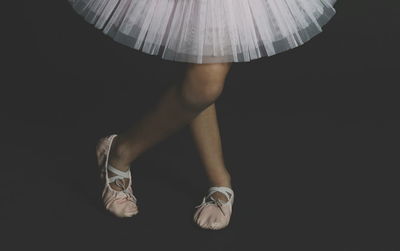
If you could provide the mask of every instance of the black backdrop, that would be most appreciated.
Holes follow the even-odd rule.
[[[369,246],[370,250],[380,250],[391,245],[399,233],[396,204],[398,197],[396,170],[400,163],[398,158],[400,121],[398,91],[399,19],[400,3],[394,0],[376,1],[339,0],[336,6],[337,14],[324,28],[323,32],[301,47],[272,57],[234,64],[228,76],[224,91],[216,103],[220,122],[226,163],[232,174],[236,197],[231,224],[226,230],[212,232],[201,230],[192,224],[193,205],[199,203],[208,185],[186,127],[142,155],[133,167],[135,193],[139,200],[140,214],[131,219],[119,220],[104,212],[99,201],[100,185],[95,164],[94,145],[98,137],[127,128],[151,107],[168,85],[181,80],[185,64],[162,60],[116,43],[86,22],[72,10],[66,1],[43,0],[39,1],[18,1],[18,6],[4,9],[4,14],[10,14],[7,24],[3,26],[3,55],[2,128],[1,224],[5,231],[4,240],[13,250],[22,246],[76,250],[80,248],[153,250],[159,249],[184,250],[279,250],[317,247],[324,250],[348,250],[352,247]]]

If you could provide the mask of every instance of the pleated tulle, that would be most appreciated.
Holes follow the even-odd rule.
[[[239,62],[245,62],[265,56],[270,56],[300,46],[322,31],[322,26],[327,23],[336,12],[333,6],[337,0],[68,0],[74,9],[89,22],[119,43],[152,55],[159,55],[162,59],[176,61],[196,63]]]

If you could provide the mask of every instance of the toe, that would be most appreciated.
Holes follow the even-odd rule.
[[[216,208],[212,206],[205,206],[198,215],[196,222],[200,227],[207,229],[215,229],[219,228],[221,224],[221,220],[220,219],[222,215],[218,208]]]
[[[131,202],[123,201],[124,202],[118,201],[114,201],[108,208],[112,213],[118,217],[130,217],[138,213],[138,209],[135,203]]]

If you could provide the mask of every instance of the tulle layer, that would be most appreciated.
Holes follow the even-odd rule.
[[[270,56],[300,46],[322,31],[322,27],[333,17],[336,12],[333,6],[337,0],[68,0],[76,12],[83,16],[85,20],[108,35],[117,42],[151,55],[156,55],[166,60],[195,63],[240,62],[245,62],[265,56]]]

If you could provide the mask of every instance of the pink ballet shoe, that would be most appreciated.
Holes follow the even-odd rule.
[[[228,187],[210,187],[207,195],[203,197],[203,202],[194,208],[197,208],[193,218],[195,223],[202,228],[216,230],[224,228],[229,224],[230,219],[232,211],[232,207],[234,199],[234,193],[232,189]],[[211,195],[216,192],[220,192],[224,194],[229,201],[224,202],[218,199],[214,199]]]
[[[130,217],[138,213],[138,208],[136,204],[137,200],[133,194],[132,185],[132,179],[130,170],[124,172],[117,169],[113,167],[109,164],[109,155],[111,146],[113,139],[118,135],[114,134],[101,139],[100,139],[96,148],[96,152],[99,168],[100,166],[101,171],[100,175],[105,184],[102,194],[102,198],[106,209],[116,216],[119,217]],[[116,182],[114,183],[123,190],[120,191],[114,190],[109,184],[109,183]],[[124,184],[124,178],[129,178],[129,185],[125,189]],[[113,172],[117,176],[108,177],[108,171]]]

